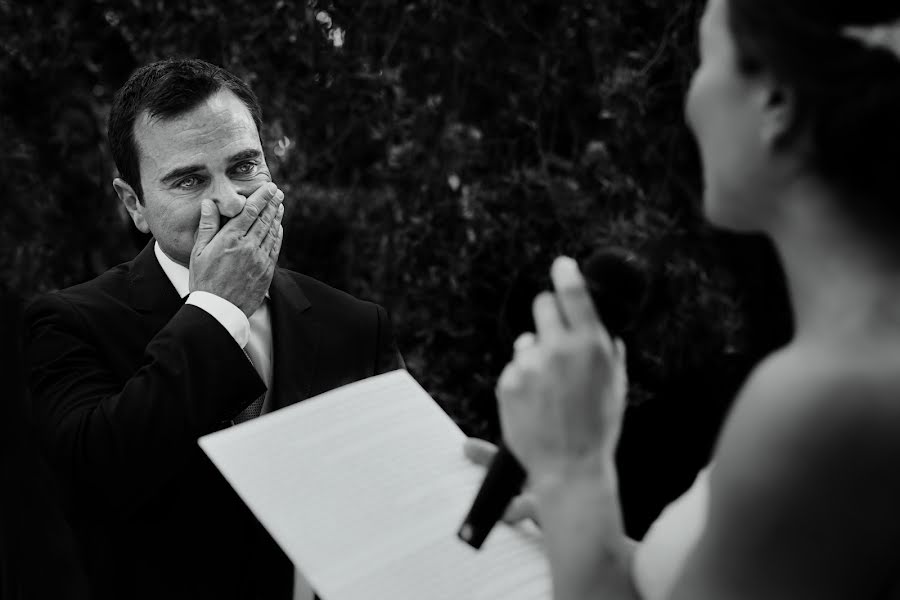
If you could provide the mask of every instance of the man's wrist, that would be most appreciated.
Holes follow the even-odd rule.
[[[186,304],[191,304],[205,311],[218,321],[229,333],[239,346],[243,348],[248,344],[250,331],[249,320],[242,310],[228,300],[209,292],[201,291],[194,291],[189,294]]]

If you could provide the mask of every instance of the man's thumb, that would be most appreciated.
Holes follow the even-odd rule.
[[[201,212],[197,236],[195,244],[195,249],[200,250],[207,245],[219,230],[219,213],[213,201],[208,199],[201,200]]]

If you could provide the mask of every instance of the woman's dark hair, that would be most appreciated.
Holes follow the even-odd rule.
[[[843,207],[847,214],[868,228],[889,229],[893,238],[900,219],[900,201],[888,201],[898,193],[896,178],[900,161],[900,57],[887,48],[870,47],[844,32],[846,27],[888,25],[900,19],[900,3],[892,0],[727,0],[729,26],[736,45],[739,69],[747,75],[769,72],[795,93],[796,111],[793,133],[801,130],[810,136],[810,166],[828,182],[847,192],[855,204]]]
[[[193,109],[216,92],[225,89],[235,94],[247,107],[261,135],[261,108],[257,98],[248,85],[236,76],[222,68],[198,59],[165,59],[142,67],[135,71],[114,97],[108,121],[108,136],[113,157],[121,178],[133,187],[139,200],[143,199],[140,178],[137,142],[134,135],[134,123],[139,114],[146,110],[150,116],[165,119],[177,117]]]

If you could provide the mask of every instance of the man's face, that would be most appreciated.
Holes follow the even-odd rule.
[[[114,186],[140,231],[153,234],[166,256],[187,267],[199,224],[201,200],[207,197],[215,201],[223,221],[235,216],[242,210],[247,197],[271,178],[263,153],[257,128],[249,111],[240,99],[230,91],[222,90],[215,93],[191,111],[171,119],[153,119],[145,112],[138,115],[134,128],[137,145],[143,200],[139,203],[128,184],[117,178]]]

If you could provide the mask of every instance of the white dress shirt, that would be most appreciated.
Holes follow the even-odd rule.
[[[189,269],[175,262],[164,253],[157,242],[154,246],[155,255],[162,269],[181,298],[187,297],[186,304],[194,305],[210,314],[226,329],[236,342],[247,354],[268,389],[262,408],[262,414],[271,411],[271,389],[273,365],[272,331],[270,315],[266,299],[261,305],[248,319],[240,309],[230,302],[212,293],[201,291],[191,292],[189,288]]]

